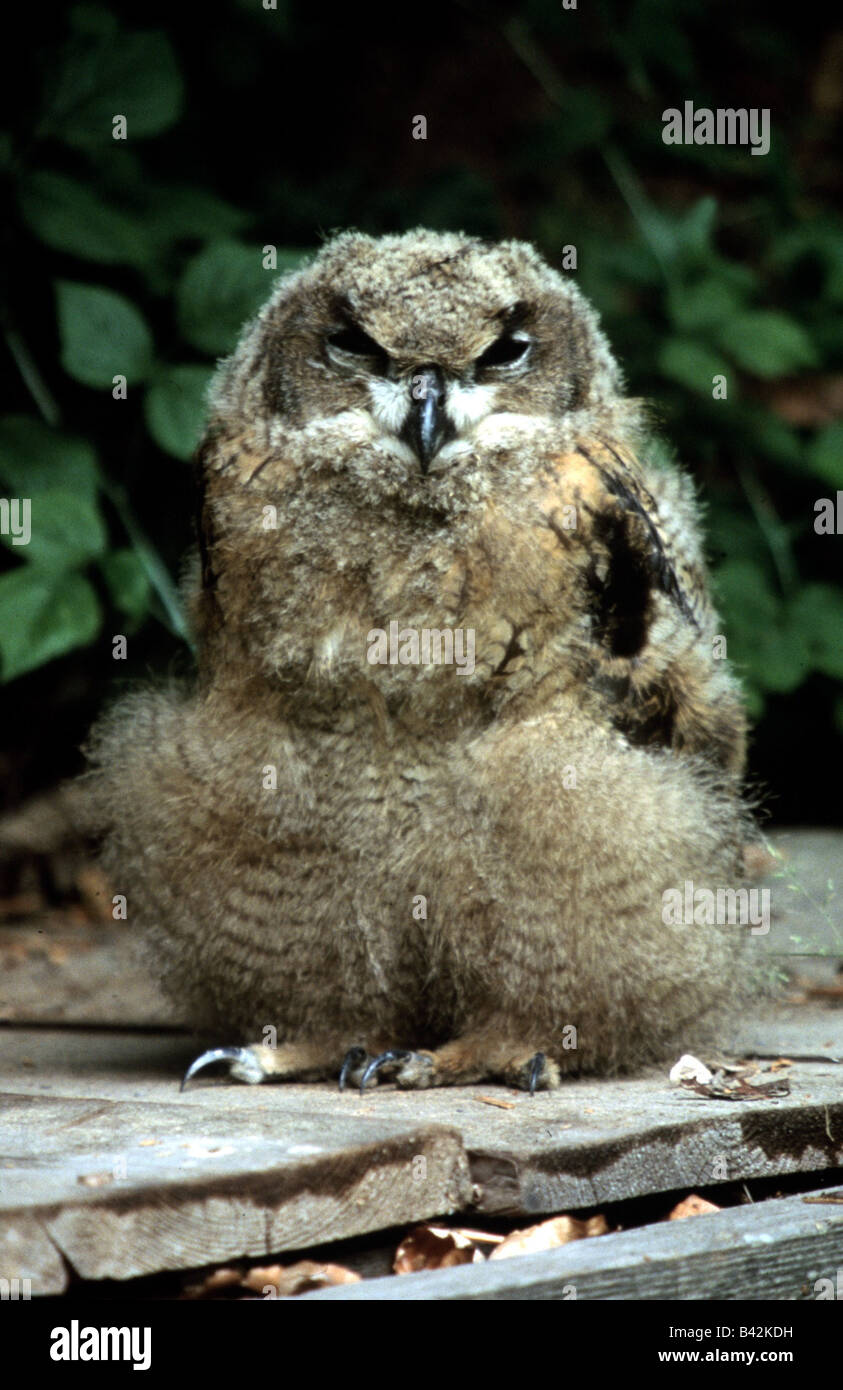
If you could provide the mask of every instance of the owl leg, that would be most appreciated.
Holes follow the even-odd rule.
[[[285,1043],[274,1047],[263,1044],[244,1046],[215,1048],[202,1053],[189,1067],[182,1082],[181,1089],[201,1070],[216,1063],[226,1062],[230,1078],[249,1084],[257,1084],[268,1081],[314,1081],[336,1076],[340,1072],[341,1089],[347,1079],[358,1083],[370,1059],[365,1047],[355,1046],[347,1050],[339,1043],[322,1042],[310,1043]]]
[[[491,1038],[487,1033],[458,1039],[434,1051],[411,1051],[390,1050],[371,1060],[361,1074],[361,1090],[384,1067],[397,1067],[394,1080],[400,1089],[418,1089],[447,1085],[462,1085],[489,1080],[500,1081],[515,1088],[530,1091],[555,1089],[560,1083],[560,1067],[543,1052],[532,1050],[517,1042]]]

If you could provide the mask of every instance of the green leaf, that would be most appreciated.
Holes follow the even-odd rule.
[[[717,212],[717,199],[711,196],[704,196],[675,222],[675,233],[678,251],[688,259],[695,260],[702,260],[709,254]]]
[[[35,417],[11,415],[0,419],[0,480],[12,496],[31,497],[48,490],[60,489],[70,491],[93,502],[98,484],[97,455],[88,443],[47,425]]]
[[[140,557],[130,548],[122,548],[105,555],[101,562],[101,569],[112,601],[117,608],[135,622],[139,621],[148,613],[152,589],[148,574]]]
[[[98,635],[101,622],[101,610],[94,590],[85,577],[77,573],[55,576],[28,563],[0,576],[0,661],[3,681],[9,681],[77,647],[87,645]]]
[[[789,612],[791,624],[803,633],[813,667],[833,679],[843,680],[843,592],[834,585],[815,583],[806,585],[792,602]]]
[[[93,33],[74,33],[61,50],[58,74],[52,79],[44,97],[45,114],[38,132],[40,137],[50,136],[75,147],[90,148],[106,144],[113,139],[113,118],[118,115],[126,116],[129,141],[158,134],[170,127],[181,113],[183,96],[182,80],[174,53],[166,36],[158,31],[127,32],[119,31]]]
[[[690,285],[676,285],[671,288],[668,297],[668,310],[674,324],[681,330],[693,333],[698,330],[718,325],[740,311],[743,303],[731,287],[720,276],[708,275]]]
[[[207,412],[206,394],[213,370],[201,366],[183,365],[169,368],[154,380],[145,395],[144,410],[147,427],[154,440],[162,449],[178,458],[186,460],[191,457],[200,438]]]
[[[177,290],[177,310],[182,333],[193,346],[211,355],[229,352],[235,345],[244,322],[257,312],[270,294],[277,272],[263,269],[261,249],[228,240],[212,242],[188,263]]]
[[[816,363],[816,355],[813,345],[801,325],[784,314],[774,311],[759,310],[744,313],[723,324],[718,336],[718,342],[742,368],[760,377],[773,378]]]
[[[0,537],[5,545],[27,560],[31,566],[59,575],[74,569],[103,554],[107,545],[107,532],[94,498],[73,491],[56,489],[42,492],[30,498],[31,537],[27,545],[12,545],[12,537],[7,535]]]
[[[806,450],[806,462],[811,472],[831,486],[834,490],[843,489],[843,422],[838,421],[821,430]]]
[[[101,193],[94,193],[90,187],[64,175],[47,171],[35,171],[27,176],[19,188],[18,201],[22,217],[38,238],[54,249],[88,260],[109,264],[126,264],[143,267],[153,259],[150,244],[140,220],[104,203]]]
[[[801,471],[804,448],[803,443],[795,429],[764,407],[751,402],[734,407],[733,420],[736,440],[741,442],[741,450],[763,459],[769,459],[789,467],[793,471]]]
[[[83,384],[94,387],[111,387],[114,374],[124,374],[132,385],[147,377],[153,361],[153,346],[151,334],[139,310],[121,295],[105,288],[61,281],[56,285],[62,365],[68,373]]]
[[[713,377],[724,373],[724,362],[707,348],[692,340],[673,338],[666,340],[659,351],[658,366],[664,376],[697,393],[712,398]]]
[[[248,214],[218,196],[209,189],[164,183],[148,185],[138,191],[144,194],[144,215],[155,235],[169,241],[197,240],[205,242],[215,238],[227,237],[241,230],[250,220]]]
[[[723,610],[727,628],[729,655],[739,667],[746,666],[749,685],[774,693],[790,693],[804,681],[812,667],[811,653],[803,629],[792,621],[783,601],[769,588],[763,569],[747,560],[737,559],[727,561],[716,570],[715,585]]]

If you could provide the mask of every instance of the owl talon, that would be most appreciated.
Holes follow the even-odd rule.
[[[560,1085],[560,1073],[557,1064],[548,1058],[544,1052],[538,1051],[523,1064],[513,1069],[504,1079],[517,1088],[528,1091],[531,1096],[538,1090],[554,1090]]]
[[[339,1091],[343,1091],[347,1082],[350,1078],[355,1084],[359,1084],[362,1078],[366,1076],[370,1058],[365,1048],[356,1044],[347,1051],[343,1060],[339,1076]]]
[[[405,1050],[398,1049],[385,1051],[370,1061],[363,1072],[360,1084],[360,1090],[362,1095],[366,1087],[382,1068],[397,1063],[407,1063],[415,1054]]]
[[[536,1087],[543,1070],[546,1060],[545,1054],[539,1051],[533,1057],[530,1064],[529,1083],[529,1092],[531,1095],[535,1093]]]
[[[231,1077],[249,1084],[257,1084],[265,1079],[265,1074],[253,1050],[247,1047],[234,1047],[231,1046],[207,1050],[194,1060],[185,1074],[179,1090],[184,1091],[187,1082],[205,1067],[217,1062],[224,1061],[229,1064],[229,1072]]]

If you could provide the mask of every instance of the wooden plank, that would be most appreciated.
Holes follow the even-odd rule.
[[[608,1204],[629,1197],[786,1173],[819,1171],[843,1164],[843,1070],[828,1062],[794,1066],[791,1096],[748,1103],[704,1100],[670,1085],[662,1072],[630,1079],[569,1081],[557,1092],[530,1096],[489,1085],[412,1093],[385,1087],[361,1096],[326,1085],[239,1086],[209,1079],[178,1095],[178,1079],[199,1044],[183,1037],[0,1029],[0,1090],[6,1093],[0,1131],[0,1206],[23,1211],[79,1203],[78,1178],[94,1173],[127,1172],[113,1184],[115,1200],[128,1182],[154,1212],[166,1188],[166,1207],[183,1212],[196,1197],[196,1179],[202,1182],[201,1202],[219,1192],[221,1212],[262,1175],[297,1157],[301,1183],[307,1180],[307,1145],[316,1145],[323,1159],[379,1142],[400,1141],[428,1129],[447,1131],[473,1184],[471,1198],[479,1212],[527,1216]],[[319,1221],[288,1215],[249,1235],[249,1249],[256,1254],[294,1248],[454,1210],[441,1167],[432,1186],[407,1186],[405,1161],[391,1204],[376,1200],[375,1209],[322,1206]],[[171,1269],[189,1258],[196,1264],[231,1256],[234,1242],[221,1214],[222,1241],[213,1222],[181,1241],[175,1219],[149,1259]],[[487,1104],[483,1097],[507,1101],[509,1109]],[[15,1182],[16,1202],[1,1197]],[[843,1044],[837,1013],[837,1045]],[[86,1268],[101,1268],[92,1256]],[[94,1192],[101,1203],[111,1194]]]
[[[77,1024],[172,1027],[178,1015],[135,956],[128,926],[81,924],[57,914],[49,918],[36,919],[23,925],[0,926],[0,1023]]]
[[[431,1272],[375,1279],[302,1295],[309,1300],[423,1301],[530,1300],[712,1300],[741,1301],[817,1299],[824,1278],[837,1290],[843,1244],[843,1189],[835,1190],[840,1203],[807,1202],[803,1196],[780,1199],[574,1242],[556,1250]],[[805,1195],[828,1199],[829,1189]]]
[[[0,1095],[3,1161],[0,1167],[0,1277],[30,1277],[33,1295],[58,1292],[66,1285],[63,1266],[44,1258],[49,1247],[65,1256],[80,1276],[90,1279],[124,1279],[147,1273],[314,1245],[396,1224],[403,1225],[466,1206],[471,1193],[466,1156],[458,1133],[439,1126],[408,1127],[385,1118],[338,1117],[328,1131],[319,1116],[299,1111],[294,1129],[280,1126],[272,1112],[232,1114],[225,1109],[44,1097]]]

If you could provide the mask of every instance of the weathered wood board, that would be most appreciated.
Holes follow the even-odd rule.
[[[99,925],[76,923],[56,915],[20,925],[0,925],[0,1023],[77,1024],[168,1028],[178,1024],[177,1013],[137,959],[127,924]]]
[[[835,1167],[843,1163],[843,1066],[830,1061],[795,1064],[791,1096],[748,1103],[704,1100],[671,1086],[663,1074],[609,1081],[575,1081],[533,1098],[495,1085],[407,1094],[386,1086],[361,1096],[328,1086],[281,1085],[252,1088],[208,1079],[178,1093],[178,1079],[199,1043],[183,1036],[6,1028],[0,1035],[0,1276],[32,1278],[34,1291],[56,1291],[65,1281],[59,1251],[84,1278],[118,1278],[294,1249],[463,1210],[531,1217],[566,1209],[599,1206],[633,1196]],[[843,1011],[802,1009],[801,1033],[813,1052],[826,1043],[843,1055]]]
[[[843,1188],[728,1209],[708,1215],[650,1225],[635,1230],[581,1240],[555,1250],[437,1271],[374,1279],[302,1295],[309,1300],[424,1301],[521,1300],[711,1300],[744,1301],[817,1299],[819,1293],[830,1296],[819,1280],[827,1280],[836,1291],[843,1249]],[[827,1201],[836,1194],[838,1203]]]
[[[65,1288],[69,1265],[86,1278],[116,1278],[292,1250],[473,1208],[475,1213],[538,1219],[541,1214],[610,1204],[628,1198],[785,1174],[833,1169],[843,1163],[843,1007],[831,997],[755,1011],[721,1042],[724,1054],[794,1058],[790,1096],[743,1103],[702,1099],[669,1085],[664,1071],[618,1081],[568,1081],[558,1092],[530,1097],[491,1085],[411,1094],[383,1086],[363,1097],[325,1085],[244,1087],[204,1077],[180,1096],[177,1081],[203,1041],[165,1028],[175,1022],[173,1012],[132,956],[130,930],[124,925],[99,927],[54,920],[0,928],[0,1030],[0,1277],[31,1277],[36,1294]],[[843,863],[843,838],[831,832],[784,832],[775,838],[788,855],[781,877],[771,878],[772,930],[754,939],[759,948],[833,990],[843,931],[840,897],[828,888]]]

